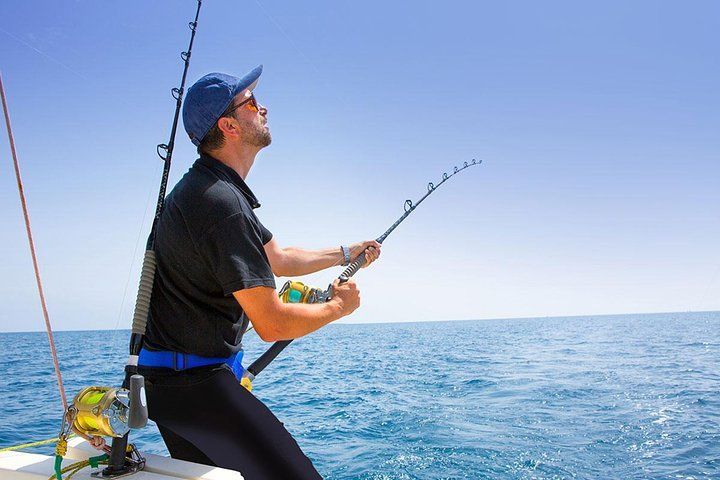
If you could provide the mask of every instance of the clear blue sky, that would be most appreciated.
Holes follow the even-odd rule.
[[[357,275],[364,306],[346,321],[368,322],[491,318],[720,309],[720,63],[718,59],[720,4],[714,1],[497,2],[465,1],[432,2],[236,1],[204,1],[189,74],[189,83],[211,70],[242,74],[261,62],[266,68],[255,94],[268,108],[274,144],[260,154],[248,180],[263,204],[258,213],[283,246],[323,247],[379,236],[401,213],[405,198],[417,199],[442,173],[475,157],[485,162],[444,185],[386,240],[382,261]],[[178,54],[187,47],[196,1],[104,2],[85,0],[69,2],[6,0],[0,4],[0,66],[6,87],[51,318],[56,329],[129,328],[143,250],[154,209],[162,165],[155,155],[155,144],[167,142],[174,106],[169,90],[179,84],[182,67]],[[3,254],[0,282],[0,330],[41,330],[43,325],[5,132],[0,139],[0,244]],[[172,186],[196,157],[181,128],[171,174]],[[338,272],[324,272],[305,280],[324,287]]]

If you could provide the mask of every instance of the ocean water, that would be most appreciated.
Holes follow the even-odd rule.
[[[255,381],[255,392],[288,427],[326,479],[689,479],[720,478],[720,312],[363,325],[332,325],[294,343]],[[45,333],[4,333],[0,335],[0,447],[56,436],[60,425],[61,409]],[[87,385],[119,385],[126,356],[129,331],[56,332],[56,341],[66,388],[70,397]],[[132,434],[132,440],[145,452],[167,454],[157,430],[153,425]],[[246,359],[254,359],[265,346],[251,333],[246,340]],[[50,454],[52,447],[37,447],[33,451]]]

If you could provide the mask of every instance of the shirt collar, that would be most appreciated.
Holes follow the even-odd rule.
[[[236,185],[243,195],[248,201],[253,209],[259,208],[261,206],[256,197],[249,187],[238,173],[228,166],[213,157],[203,153],[197,161],[197,163],[206,166],[235,185]]]

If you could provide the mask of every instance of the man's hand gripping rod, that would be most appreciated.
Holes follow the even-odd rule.
[[[402,222],[432,193],[441,185],[451,177],[471,166],[481,164],[483,160],[477,161],[474,158],[471,163],[465,162],[461,168],[455,167],[452,174],[443,173],[442,179],[436,186],[432,182],[428,184],[428,191],[415,204],[410,200],[406,200],[404,206],[405,212],[392,226],[376,239],[378,243],[382,244],[392,231]],[[276,358],[293,340],[284,340],[276,342],[244,371],[243,376],[244,383],[250,382]],[[365,252],[363,252],[344,270],[338,278],[341,283],[347,282],[367,261]],[[321,303],[330,299],[332,291],[332,284],[324,291],[314,292],[312,301],[306,303]],[[287,284],[283,289],[287,288]]]

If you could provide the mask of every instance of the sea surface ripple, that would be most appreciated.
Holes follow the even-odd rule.
[[[276,413],[327,479],[720,479],[720,312],[501,320],[329,326],[292,344],[255,382],[254,393]],[[0,338],[0,448],[56,436],[60,426],[61,408],[45,333],[1,333]],[[56,340],[65,386],[70,397],[88,385],[119,385],[126,356],[129,331],[56,332]],[[133,433],[131,438],[144,452],[167,454],[155,425]],[[245,339],[246,359],[255,359],[266,346],[252,333]],[[35,447],[34,452],[51,454],[53,447]]]

